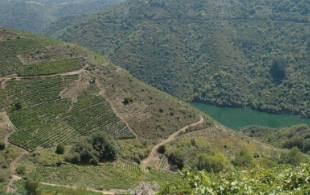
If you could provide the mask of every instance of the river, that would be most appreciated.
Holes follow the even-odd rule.
[[[243,127],[251,125],[255,125],[266,126],[275,128],[280,127],[287,127],[303,123],[310,126],[310,119],[304,119],[299,117],[295,115],[283,114],[274,114],[252,110],[251,108],[223,108],[212,105],[201,103],[191,103],[191,105],[200,110],[206,113],[214,119],[229,128],[236,130]]]

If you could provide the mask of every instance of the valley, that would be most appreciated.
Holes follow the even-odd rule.
[[[310,193],[310,119],[310,112],[309,41],[310,5],[307,1],[269,0],[146,0],[109,0],[101,1],[69,0],[65,2],[45,0],[23,1],[0,1],[0,194],[11,195],[87,195],[110,194],[184,194],[240,195],[261,194],[305,195]],[[41,33],[50,38],[4,27],[8,25],[31,32]],[[25,20],[16,20],[21,14]],[[32,17],[33,23],[25,22]]]

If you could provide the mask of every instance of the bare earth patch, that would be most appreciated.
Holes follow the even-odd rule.
[[[92,78],[87,74],[83,73],[79,75],[79,79],[71,84],[66,88],[59,94],[61,98],[69,98],[74,103],[76,103],[78,99],[78,97],[82,92],[83,91],[88,87],[89,83],[89,82]]]
[[[12,132],[14,129],[14,127],[6,113],[7,112],[0,112],[0,139],[3,139],[6,143],[8,138],[8,137],[11,131]]]

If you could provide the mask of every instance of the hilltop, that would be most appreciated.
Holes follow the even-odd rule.
[[[185,101],[203,101],[220,106],[239,107],[250,107],[254,109],[268,112],[297,114],[303,117],[310,117],[309,102],[309,66],[308,68],[310,43],[309,35],[310,9],[309,1],[298,1],[266,0],[252,1],[234,0],[230,1],[222,0],[211,1],[193,0],[173,0],[169,1],[157,0],[129,0],[124,3],[81,20],[69,27],[58,37],[64,40],[80,44],[108,57],[114,63],[128,70],[131,74],[153,86]]]
[[[267,166],[271,163],[282,162],[282,157],[286,152],[224,127],[205,114],[198,111],[188,104],[142,82],[131,75],[125,70],[115,65],[105,58],[84,48],[74,44],[13,30],[0,29],[0,48],[1,58],[0,80],[1,84],[0,93],[0,187],[0,193],[10,192],[25,193],[23,177],[30,178],[33,172],[41,175],[41,187],[44,194],[52,194],[56,191],[66,194],[77,194],[78,192],[70,188],[84,188],[83,194],[91,194],[124,192],[137,186],[142,181],[155,181],[162,185],[168,181],[180,181],[180,177],[173,172],[185,167],[195,169],[201,167],[199,159],[212,159],[216,165],[212,165],[216,170],[233,169],[239,166],[251,166],[257,162]],[[101,148],[103,140],[118,154],[109,159],[105,159]],[[245,162],[237,160],[242,158],[245,153]],[[296,161],[305,159],[300,157]]]
[[[10,28],[14,28],[31,32],[39,33],[44,29],[48,27],[52,23],[57,21],[70,20],[71,24],[75,21],[84,17],[90,14],[96,13],[105,9],[113,6],[123,1],[121,0],[69,0],[65,1],[45,0],[34,0],[30,1],[26,0],[2,0],[0,3],[0,27]]]

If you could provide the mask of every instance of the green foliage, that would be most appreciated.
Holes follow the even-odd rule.
[[[118,156],[119,152],[119,147],[116,141],[110,136],[104,133],[99,133],[101,134],[94,134],[91,138],[85,137],[78,141],[70,150],[66,155],[66,160],[72,163],[77,164],[91,164],[96,165],[100,162],[114,161]]]
[[[2,183],[6,183],[9,178],[9,176],[10,174],[8,169],[4,169],[0,168],[0,185]]]
[[[245,150],[241,150],[239,154],[239,155],[236,156],[235,159],[232,160],[232,164],[236,165],[234,166],[245,167],[250,166],[253,162],[253,157]]]
[[[2,140],[0,140],[0,150],[4,150],[6,145],[4,141]]]
[[[102,162],[115,161],[119,155],[120,149],[118,144],[112,137],[105,133],[97,133],[92,136],[92,145],[94,149],[94,150],[98,152],[98,158],[100,162]]]
[[[308,1],[292,1],[284,4],[282,0],[269,0],[249,1],[239,0],[229,1],[219,0],[217,4],[211,1],[172,0],[165,2],[160,0],[152,1],[135,0],[127,2],[111,9],[77,22],[65,30],[59,37],[67,41],[78,43],[109,57],[113,63],[121,66],[138,78],[161,90],[187,101],[200,100],[221,106],[240,107],[247,106],[257,110],[279,113],[289,113],[296,114],[306,117],[310,117],[309,100],[309,67],[305,65],[309,62],[308,47],[310,39],[308,35],[310,31],[309,24],[310,20],[307,15],[309,7]],[[276,62],[277,55],[286,60],[286,67]]]
[[[225,156],[221,153],[209,154],[205,153],[197,156],[196,168],[199,170],[205,170],[209,172],[218,172],[222,171],[226,168],[228,167],[228,161]]]
[[[54,151],[58,154],[64,154],[65,150],[65,144],[63,143],[59,143],[56,148],[56,151]]]
[[[17,174],[24,174],[26,170],[26,167],[23,165],[18,165],[15,171]]]
[[[245,134],[254,138],[270,144],[276,147],[282,148],[286,148],[290,149],[294,147],[298,147],[301,152],[307,153],[310,149],[310,131],[309,127],[305,124],[301,124],[299,125],[298,125],[286,128],[272,128],[257,126],[251,126],[243,128],[241,131]]]
[[[110,7],[121,2],[121,0],[105,1],[90,0],[74,1],[69,1],[64,4],[59,1],[48,1],[36,0],[35,3],[30,3],[23,1],[14,1],[4,0],[0,2],[0,24],[2,27],[13,28],[24,30],[30,32],[34,32],[39,33],[45,28],[49,26],[52,22],[63,17],[77,16],[84,17],[89,14],[97,12]],[[24,20],[20,20],[21,17]]]
[[[18,72],[18,75],[22,76],[26,76],[43,75],[47,75],[60,73],[80,69],[82,68],[82,62],[81,64],[82,59],[78,59],[74,58],[72,59],[68,59],[59,61],[51,62],[47,62],[38,64],[28,65],[26,66]]]
[[[172,183],[162,188],[159,194],[191,194],[212,195],[210,194],[219,195],[234,194],[238,195],[257,194],[281,194],[285,195],[292,194],[307,194],[310,190],[309,186],[310,182],[310,169],[308,164],[301,164],[294,168],[287,166],[273,167],[275,168],[268,169],[257,167],[247,171],[231,171],[224,173],[209,173],[202,171],[198,171],[192,172],[184,169],[181,174],[184,179],[185,180],[181,183],[174,184]]]
[[[131,97],[125,97],[123,101],[123,104],[126,105],[127,105],[133,102],[133,98]]]
[[[277,58],[279,59],[275,59],[272,63],[272,67],[271,65],[270,71],[269,71],[273,79],[276,83],[279,83],[285,78],[286,74],[286,65],[287,67],[285,59],[281,58]]]
[[[287,164],[298,165],[298,164],[308,162],[309,159],[302,154],[298,148],[299,147],[292,147],[288,153],[282,153],[280,157],[280,162],[283,163]]]
[[[41,193],[40,185],[41,179],[41,177],[39,173],[35,171],[30,172],[27,176],[27,180],[25,182],[24,186],[27,191],[27,195],[40,195]]]

